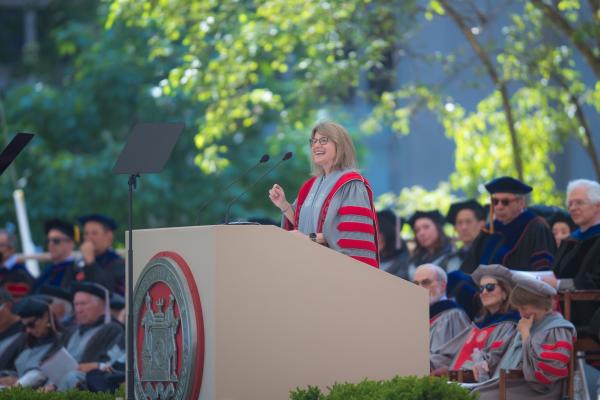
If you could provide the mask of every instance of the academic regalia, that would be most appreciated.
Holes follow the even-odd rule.
[[[125,262],[123,258],[113,250],[109,248],[106,252],[95,257],[95,261],[91,264],[86,265],[80,269],[76,277],[78,281],[86,281],[95,282],[105,287],[111,292],[115,292],[123,295],[125,287]]]
[[[472,357],[473,351],[478,348],[481,351],[483,358],[487,363],[490,373],[492,375],[502,357],[512,341],[516,332],[517,323],[520,318],[518,312],[503,313],[489,314],[485,317],[474,323],[467,335],[463,335],[462,340],[455,340],[448,344],[444,352],[449,355],[454,355],[451,363],[449,367],[450,370],[465,370],[472,369],[474,365]],[[459,346],[455,345],[461,342]]]
[[[492,234],[488,228],[480,233],[474,242],[471,250],[467,255],[460,269],[464,272],[470,273],[481,264],[499,264],[504,265],[510,269],[531,271],[549,269],[556,249],[555,240],[549,227],[543,218],[536,216],[526,209],[516,218],[507,224],[494,220]]]
[[[556,255],[553,267],[554,274],[560,281],[558,290],[591,289],[600,290],[600,223],[591,227],[583,233],[578,229],[569,237],[563,240]],[[577,326],[586,325],[595,311],[600,308],[600,302],[573,302],[572,307],[572,321]]]
[[[15,370],[15,366],[14,363],[16,358],[23,349],[25,345],[26,337],[25,329],[21,321],[17,321],[0,334],[0,371],[9,370]]]
[[[93,264],[85,264],[82,259],[79,266],[81,268],[76,276],[77,281],[84,281],[95,282],[105,287],[111,292],[115,292],[124,295],[125,291],[125,260],[112,249],[108,249],[107,251],[96,256]],[[118,226],[114,219],[102,214],[91,214],[78,218],[82,226],[89,222],[95,222],[101,224],[106,229],[114,232]]]
[[[111,371],[105,371],[98,369],[93,370],[88,373],[86,377],[86,382],[88,390],[95,392],[114,392],[121,384],[125,382],[125,363],[126,359],[125,348],[125,337],[124,333],[118,341],[108,353],[109,359],[106,363],[111,366]]]
[[[18,383],[23,386],[38,387],[42,385],[47,381],[47,377],[40,371],[39,367],[46,358],[62,347],[61,335],[53,330],[49,330],[45,337],[38,338],[27,333],[26,345],[15,360],[15,366],[16,374],[19,378]],[[38,318],[47,313],[51,318],[51,312],[46,298],[39,296],[29,296],[16,303],[13,307],[13,312],[23,318],[33,317]]]
[[[523,343],[518,332],[502,360],[492,379],[479,385],[475,389],[480,395],[480,400],[498,399],[499,369],[522,369],[525,379],[512,379],[507,381],[507,399],[560,399],[561,395],[562,384],[568,375],[568,366],[575,337],[575,330],[572,324],[557,313],[550,313],[540,321],[533,324],[528,338]]]
[[[74,258],[71,257],[59,263],[53,263],[46,266],[41,274],[36,281],[33,292],[37,292],[41,287],[46,285],[51,286],[65,288],[65,289],[70,288],[72,283],[75,279],[78,269],[77,264]]]
[[[507,224],[494,219],[480,234],[474,242],[472,250],[467,256],[461,267],[462,272],[470,273],[481,264],[501,264],[510,269],[533,271],[550,268],[556,248],[555,240],[551,230],[546,221],[541,217],[537,216],[529,210],[524,210],[523,212]],[[494,179],[484,185],[490,195],[501,193],[509,193],[519,196],[524,196],[531,192],[533,188],[517,179],[505,176]],[[490,217],[493,217],[493,205],[490,210]]]
[[[372,191],[368,182],[357,172],[353,170],[333,171],[327,176],[321,175],[310,179],[303,184],[294,203],[295,211],[295,220],[293,226],[286,218],[283,225],[287,229],[297,229],[304,234],[317,233],[323,233],[328,246],[332,249],[377,268],[379,264],[376,231],[376,215],[373,204]]]
[[[459,335],[467,333],[468,328],[471,326],[471,322],[466,314],[454,301],[448,300],[442,300],[431,305],[429,309],[430,321],[430,368],[434,370],[444,365],[446,357],[442,353],[445,345]]]
[[[76,361],[80,363],[99,362],[106,362],[110,360],[109,352],[118,341],[123,332],[123,328],[119,323],[112,321],[105,323],[105,317],[101,316],[94,324],[86,325],[76,326],[67,331],[64,341],[66,350],[71,354]],[[56,383],[59,390],[66,390],[76,387],[77,384],[85,381],[85,374],[80,371],[74,371],[63,378],[61,382]]]

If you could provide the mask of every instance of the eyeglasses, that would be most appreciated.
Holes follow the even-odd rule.
[[[489,292],[493,292],[495,289],[497,285],[498,284],[492,283],[487,283],[489,284],[481,285],[479,288],[479,292],[482,293],[485,291]]]
[[[430,279],[425,279],[421,281],[414,280],[413,283],[419,286],[425,287],[429,287],[432,283],[433,281]]]
[[[34,328],[37,321],[38,321],[39,317],[35,317],[35,318],[28,322],[24,323],[25,328],[32,329]]]
[[[70,239],[65,237],[61,238],[57,237],[52,237],[54,238],[47,238],[46,240],[46,244],[50,244],[51,243],[55,245],[59,245],[61,242],[65,242],[70,240]]]
[[[491,201],[494,206],[498,205],[500,203],[504,206],[508,206],[511,202],[516,201],[518,198],[507,199],[507,198],[500,199],[496,198],[492,198]]]
[[[590,203],[589,201],[585,200],[573,200],[567,202],[567,208],[577,207],[581,207]]]
[[[327,137],[321,137],[319,138],[310,138],[309,141],[309,145],[312,146],[318,143],[321,145],[325,145],[329,142],[329,138]]]

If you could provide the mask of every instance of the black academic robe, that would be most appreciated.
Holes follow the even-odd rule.
[[[105,362],[109,360],[108,352],[119,340],[124,331],[123,327],[118,323],[114,321],[104,324],[104,315],[97,321],[91,325],[83,326],[76,326],[67,331],[64,342],[68,351],[71,342],[75,340],[79,340],[78,332],[83,335],[86,330],[98,328],[94,334],[86,339],[83,345],[83,351],[80,357],[75,357],[79,363],[98,362]]]
[[[14,362],[17,357],[25,347],[27,336],[24,329],[24,325],[19,321],[17,321],[4,331],[0,333],[0,370],[15,370]]]
[[[102,285],[107,288],[110,292],[115,292],[124,296],[125,282],[125,263],[123,258],[111,249],[100,255],[96,256],[95,261],[91,264],[86,264],[77,276],[77,280],[82,280],[94,282]]]
[[[461,266],[460,270],[470,275],[479,265],[500,264],[514,270],[534,271],[547,269],[551,267],[556,248],[555,241],[551,230],[544,219],[527,210],[506,225],[498,221],[494,221],[494,233],[489,232],[489,228],[482,231],[476,239]]]
[[[557,253],[555,259],[553,266],[553,270],[557,278],[563,281],[571,280],[571,289],[575,289],[582,290],[587,289],[600,290],[600,223],[590,228],[585,232],[576,231],[569,237],[563,240]],[[587,325],[595,311],[600,308],[600,302],[574,302],[572,305],[572,322],[578,327]]]

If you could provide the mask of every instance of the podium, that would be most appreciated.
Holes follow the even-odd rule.
[[[144,396],[166,398],[169,392],[174,398],[210,400],[281,400],[289,398],[289,390],[316,384],[324,389],[336,382],[358,382],[366,379],[389,379],[396,375],[427,375],[429,371],[429,337],[428,292],[422,288],[274,226],[243,225],[220,225],[142,230],[133,231],[137,254],[133,271],[135,291],[133,309],[134,314],[136,398]]]

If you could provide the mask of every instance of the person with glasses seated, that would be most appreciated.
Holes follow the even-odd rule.
[[[34,292],[38,292],[43,286],[51,286],[70,290],[71,284],[75,279],[77,271],[76,259],[73,255],[73,251],[77,241],[78,232],[73,224],[61,219],[53,219],[45,222],[44,227],[48,251],[50,255],[51,264],[46,266],[36,281],[34,288]]]
[[[358,173],[354,145],[346,129],[335,122],[328,121],[320,123],[313,128],[309,141],[311,156],[313,177],[303,184],[295,201],[291,204],[287,201],[284,189],[276,183],[269,191],[269,199],[282,211],[285,228],[301,234],[315,242],[340,252],[378,269],[379,265],[376,216],[371,187],[365,178]]]
[[[440,353],[440,364],[443,364],[442,357],[446,359],[448,369],[452,371],[465,370],[472,370],[476,381],[485,381],[494,371],[516,333],[517,323],[520,315],[510,307],[509,296],[513,287],[512,272],[502,265],[480,265],[472,275],[473,280],[479,285],[480,291],[478,298],[481,304],[481,311],[471,327],[448,343]],[[445,372],[442,367],[437,374],[441,371]]]
[[[48,302],[40,296],[35,295],[24,298],[13,306],[15,313],[20,316],[27,334],[25,347],[15,360],[15,369],[12,375],[0,378],[0,384],[6,386],[24,386],[36,388],[45,384],[48,378],[40,369],[40,365],[50,356],[62,347],[60,325],[55,321]]]
[[[493,180],[484,185],[491,196],[490,222],[482,232],[478,235],[459,269],[464,272],[470,274],[480,265],[501,264],[512,270],[536,271],[550,269],[556,249],[555,239],[550,228],[545,220],[528,210],[526,196],[533,188],[514,178],[505,176]]]
[[[428,290],[429,294],[430,342],[430,366],[432,371],[444,365],[437,362],[442,349],[452,340],[470,327],[471,321],[463,310],[453,301],[446,298],[446,294],[447,277],[445,271],[439,266],[432,264],[424,264],[417,267],[414,274],[413,283]]]
[[[506,351],[491,379],[476,386],[474,390],[478,392],[481,400],[499,399],[499,380],[500,370],[508,370],[521,369],[524,377],[506,381],[506,399],[562,399],[562,387],[569,375],[569,364],[576,338],[575,328],[570,322],[564,319],[560,313],[553,311],[553,300],[557,292],[554,288],[542,281],[523,274],[513,274],[513,281],[515,286],[510,295],[509,301],[519,312],[520,316],[515,337]]]

